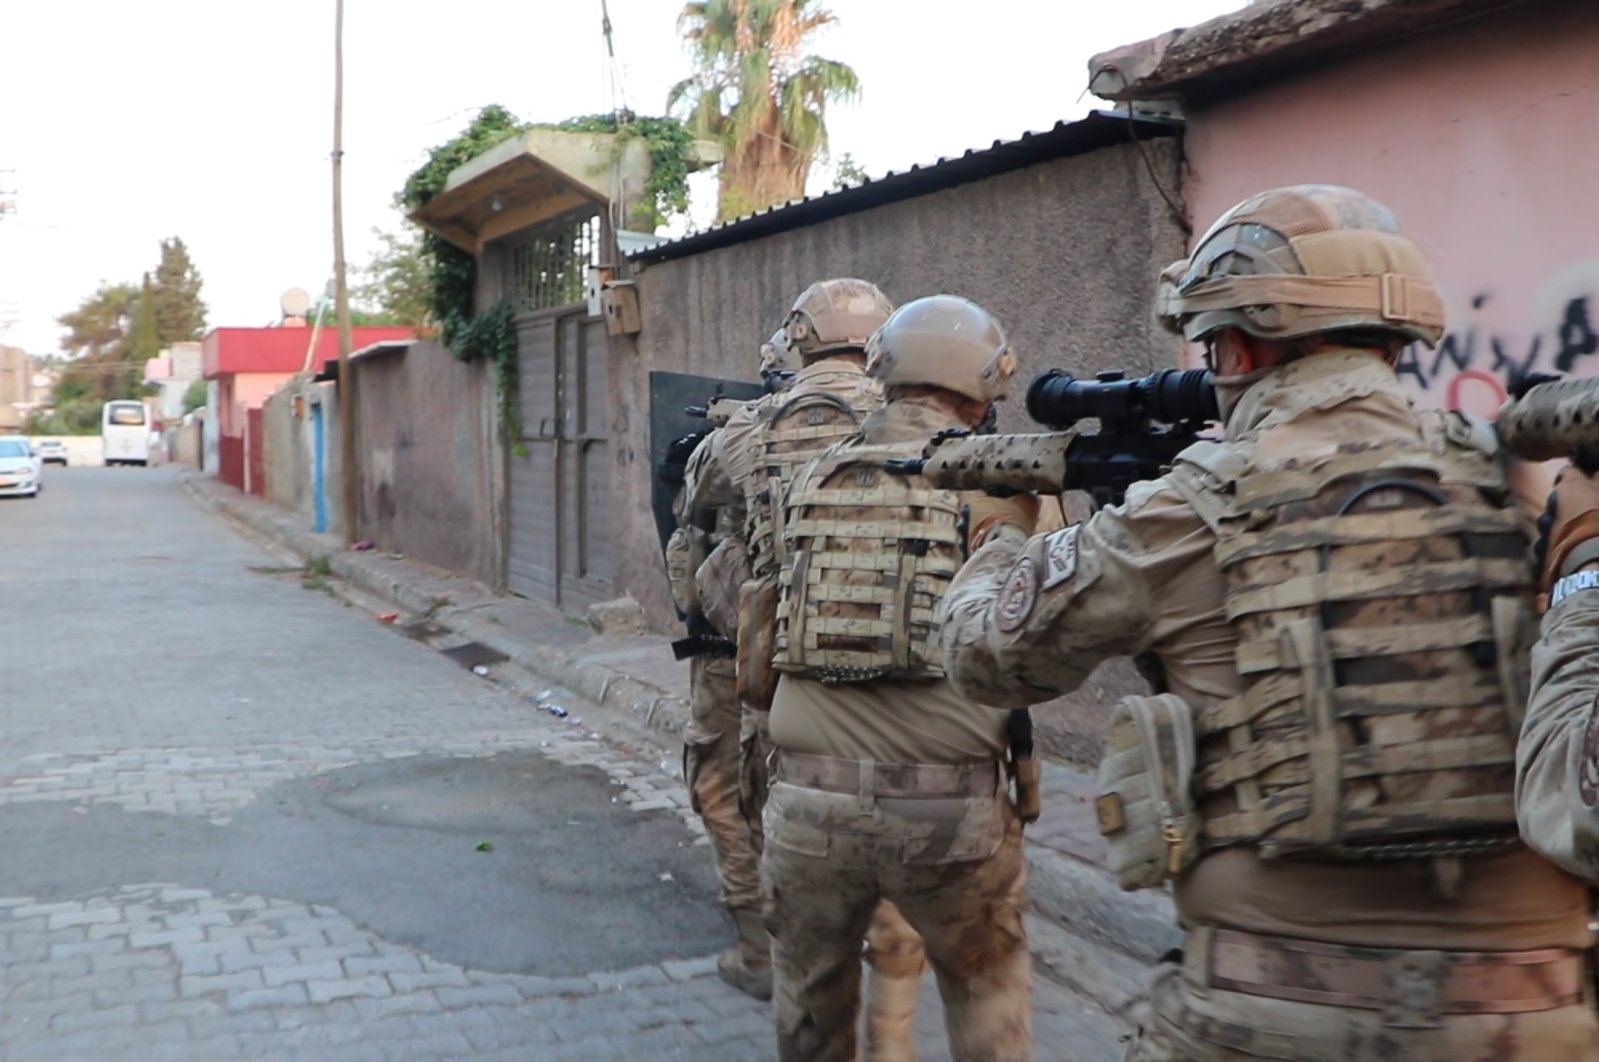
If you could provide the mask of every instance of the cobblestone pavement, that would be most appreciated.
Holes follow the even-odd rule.
[[[714,954],[730,937],[716,910],[704,839],[669,762],[620,746],[464,669],[340,602],[193,506],[170,470],[72,469],[52,474],[40,500],[0,503],[0,594],[11,620],[0,646],[10,677],[0,706],[0,842],[11,855],[0,867],[0,1059],[565,1059],[658,1058],[757,1060],[772,1058],[770,1013],[714,977]],[[1043,981],[1035,994],[1040,1058],[1115,1058],[1113,1037],[1100,1012]],[[923,1059],[945,1058],[937,1005],[918,1015]]]

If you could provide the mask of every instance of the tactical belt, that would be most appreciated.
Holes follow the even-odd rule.
[[[1584,997],[1585,967],[1583,951],[1563,948],[1494,952],[1389,949],[1347,946],[1202,927],[1194,929],[1185,956],[1185,975],[1192,981],[1214,988],[1263,997],[1332,1006],[1384,1011],[1385,1024],[1401,1027],[1429,1027],[1445,1014],[1502,1014],[1544,1011],[1579,1003]]]
[[[901,765],[852,760],[777,750],[773,780],[797,786],[839,793],[869,793],[877,797],[894,798],[917,798],[993,796],[999,788],[1000,764],[992,760],[956,765]],[[863,789],[863,779],[869,779],[870,787]]]

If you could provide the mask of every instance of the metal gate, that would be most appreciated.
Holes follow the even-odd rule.
[[[610,462],[606,408],[606,338],[604,317],[589,316],[583,303],[525,314],[517,318],[523,448],[526,455],[510,455],[508,586],[514,593],[573,610],[612,597]]]

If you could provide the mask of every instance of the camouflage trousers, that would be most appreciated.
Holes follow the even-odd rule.
[[[709,837],[719,882],[719,900],[731,912],[757,909],[760,903],[759,863],[759,833],[746,813],[743,795],[743,756],[740,738],[741,712],[734,692],[733,661],[695,657],[691,663],[691,724],[685,736],[684,773],[693,811],[701,818]]]
[[[1513,1014],[1445,1014],[1436,1028],[1404,1028],[1385,1025],[1382,1011],[1273,999],[1205,986],[1179,964],[1170,962],[1159,965],[1151,981],[1149,1016],[1127,1056],[1128,1062],[1256,1062],[1263,1059],[1320,1062],[1567,1062],[1599,1059],[1599,1025],[1591,1001],[1544,1011]]]
[[[914,1019],[922,975],[926,968],[925,945],[920,935],[890,901],[879,902],[872,914],[866,937],[867,983],[865,997],[866,1013],[864,1062],[916,1062]]]
[[[922,938],[944,1002],[951,1057],[958,1062],[1009,1062],[1031,1058],[1030,961],[1023,924],[1025,880],[1021,824],[1002,789],[989,798],[893,799],[821,791],[773,782],[765,811],[765,847],[760,865],[767,926],[772,935],[778,1049],[781,1062],[853,1062],[856,1056],[861,993],[861,943],[882,900],[890,901]]]
[[[769,712],[744,709],[739,726],[739,788],[741,804],[754,838],[757,854],[762,848],[763,816],[768,786],[769,759],[773,750],[769,734]]]

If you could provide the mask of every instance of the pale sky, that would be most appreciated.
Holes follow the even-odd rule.
[[[156,263],[160,238],[182,235],[204,278],[210,326],[268,324],[276,319],[279,293],[294,285],[318,293],[331,275],[331,129],[333,0],[57,0],[8,5],[0,90],[0,191],[15,191],[16,213],[0,216],[0,326],[13,321],[0,340],[41,354],[56,351],[61,329],[54,321],[104,281],[135,281]],[[828,111],[834,155],[848,152],[874,176],[1080,116],[1099,102],[1083,93],[1089,55],[1243,7],[1245,0],[998,0],[958,5],[947,0],[831,0],[841,24],[817,42],[816,53],[852,64],[864,83],[861,101]],[[351,268],[371,257],[373,227],[397,228],[392,196],[431,146],[453,137],[482,105],[497,101],[525,120],[553,120],[612,109],[613,99],[600,29],[600,0],[346,0],[345,217]],[[690,71],[674,29],[679,0],[609,0],[627,105],[642,114],[661,114],[668,87]],[[693,211],[703,220],[714,207],[703,183]]]

